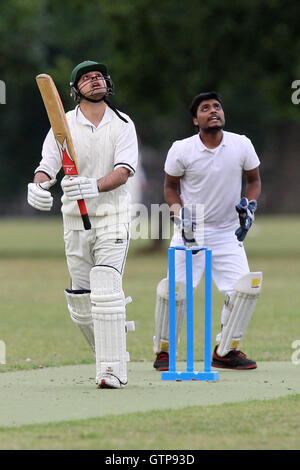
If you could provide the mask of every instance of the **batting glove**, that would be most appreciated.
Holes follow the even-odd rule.
[[[172,215],[171,219],[177,226],[181,232],[181,235],[183,239],[184,245],[189,248],[199,246],[195,239],[195,224],[192,220],[192,216],[190,211],[187,207],[182,207],[178,216]],[[197,254],[199,250],[194,250],[191,254]]]
[[[254,214],[257,207],[257,203],[256,200],[251,200],[249,203],[247,198],[243,197],[240,202],[236,207],[239,216],[240,226],[235,233],[239,241],[243,241],[245,238],[254,220]]]
[[[56,179],[52,179],[42,183],[28,183],[28,189],[27,200],[29,204],[34,208],[43,211],[50,211],[52,207],[53,203],[53,198],[49,190],[51,186],[52,186],[56,183]]]
[[[99,195],[99,191],[96,178],[90,178],[77,176],[75,177],[64,177],[61,183],[61,186],[65,194],[70,200],[74,201],[84,199],[94,198]]]

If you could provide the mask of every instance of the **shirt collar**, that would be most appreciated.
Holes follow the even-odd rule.
[[[200,149],[200,151],[215,151],[215,149],[210,149],[205,146],[202,141],[200,137],[200,134],[197,134],[197,137],[198,145]],[[223,135],[222,140],[218,147],[217,148],[222,146],[226,146],[227,140],[226,133],[227,132],[223,131]]]
[[[79,105],[77,105],[75,109],[76,111],[76,117],[77,121],[84,125],[92,126],[95,129],[97,129],[101,127],[111,120],[111,118],[110,111],[108,106],[106,106],[104,114],[102,119],[97,127],[86,118],[82,112]]]

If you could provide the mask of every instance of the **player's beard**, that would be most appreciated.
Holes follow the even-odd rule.
[[[208,125],[207,127],[202,127],[201,130],[203,132],[206,134],[216,134],[224,129],[225,123],[225,121],[221,119],[219,119],[219,121],[216,125],[211,127],[211,126]]]
[[[217,133],[222,130],[223,130],[224,126],[224,123],[220,123],[219,125],[212,127],[201,128],[201,131],[207,134],[212,134]]]

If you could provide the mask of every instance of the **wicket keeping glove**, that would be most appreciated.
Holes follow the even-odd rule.
[[[198,244],[195,239],[195,224],[192,220],[192,215],[189,209],[185,207],[182,207],[178,216],[172,215],[171,219],[177,226],[181,232],[181,235],[183,239],[184,245],[189,248],[191,248],[194,246],[198,247]],[[193,255],[198,253],[198,250],[193,250],[192,253]]]
[[[96,178],[90,178],[79,176],[73,177],[64,177],[61,183],[61,186],[65,194],[69,199],[74,201],[83,199],[94,198],[99,195],[99,191]]]
[[[235,206],[239,216],[240,226],[235,233],[239,241],[243,241],[245,238],[254,220],[254,214],[257,207],[257,203],[256,200],[251,200],[249,203],[247,198],[243,197],[238,205]]]
[[[28,183],[28,191],[27,200],[29,204],[34,208],[43,211],[50,211],[53,204],[53,198],[49,190],[51,186],[52,186],[56,183],[56,179],[52,179],[42,183]]]

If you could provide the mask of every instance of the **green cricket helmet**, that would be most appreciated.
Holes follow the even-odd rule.
[[[80,97],[80,93],[77,86],[80,77],[86,73],[93,71],[98,71],[102,73],[103,77],[106,81],[107,89],[106,95],[114,95],[114,86],[112,81],[109,75],[107,68],[105,64],[100,63],[93,61],[87,60],[80,63],[72,70],[70,80],[71,92],[71,96],[75,101],[79,101]]]

